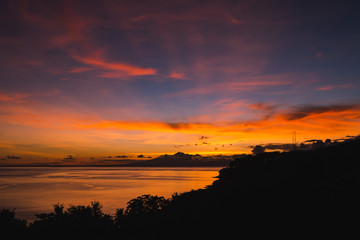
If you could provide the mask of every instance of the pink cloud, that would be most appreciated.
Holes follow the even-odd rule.
[[[186,76],[185,75],[184,73],[180,73],[173,71],[172,73],[171,71],[170,78],[180,79],[182,79]]]
[[[178,92],[174,94],[167,95],[167,97],[197,95],[210,94],[216,92],[225,91],[229,92],[238,91],[248,91],[262,88],[272,86],[288,85],[292,83],[292,81],[286,80],[272,80],[264,81],[266,80],[261,81],[261,79],[257,79],[258,77],[253,78],[254,81],[246,81],[246,79],[242,79],[245,81],[231,82],[226,82],[212,83],[205,85],[188,89],[183,91]]]
[[[240,24],[244,24],[244,22],[238,19],[233,16],[229,16],[230,22],[233,24],[239,25]]]
[[[70,72],[73,73],[80,73],[90,71],[94,69],[95,68],[87,67],[75,67],[71,69]]]
[[[144,68],[128,64],[127,63],[111,62],[106,61],[104,58],[98,57],[86,57],[74,56],[75,59],[84,64],[88,64],[97,69],[110,70],[110,72],[106,72],[103,74],[99,75],[99,76],[107,78],[116,78],[124,76],[131,76],[150,75],[154,75],[158,72],[157,71],[156,69],[148,68]]]
[[[43,40],[48,45],[55,46],[67,52],[69,56],[80,63],[87,65],[70,69],[70,73],[81,73],[96,69],[106,71],[98,76],[108,78],[117,78],[125,76],[155,75],[158,70],[151,68],[145,68],[128,63],[125,61],[109,61],[106,57],[106,48],[95,42],[91,36],[93,29],[100,26],[104,26],[108,24],[105,20],[98,16],[92,15],[85,11],[78,11],[76,3],[65,2],[60,5],[61,11],[55,11],[44,4],[36,7],[40,10],[33,13],[30,9],[30,4],[27,3],[17,7],[23,18],[46,33]]]
[[[314,90],[321,91],[329,91],[337,89],[348,89],[354,86],[351,84],[343,84],[341,85],[330,85],[318,87]]]
[[[0,101],[7,102],[15,102],[19,103],[24,102],[26,98],[35,97],[39,97],[50,96],[61,93],[60,92],[60,90],[56,90],[52,91],[45,91],[41,92],[25,93],[18,92],[4,93],[0,93]]]
[[[268,103],[253,103],[255,104],[250,104],[249,107],[256,110],[265,111],[273,111],[276,107],[275,105]]]
[[[29,97],[31,95],[27,93],[0,93],[0,101],[9,102],[16,102],[21,101],[25,98]]]
[[[315,54],[315,58],[320,59],[323,57],[323,53],[322,52],[318,52]]]
[[[334,89],[334,86],[332,85],[328,85],[330,86],[325,86],[316,88],[317,91],[329,91]]]

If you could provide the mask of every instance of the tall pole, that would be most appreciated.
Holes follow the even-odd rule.
[[[293,149],[296,150],[296,131],[293,131],[292,134],[292,139]]]

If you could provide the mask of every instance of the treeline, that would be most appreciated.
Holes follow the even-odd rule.
[[[2,239],[27,238],[58,238],[79,237],[83,239],[168,239],[212,239],[239,238],[249,236],[255,238],[265,235],[278,238],[311,237],[323,237],[330,235],[335,238],[337,233],[342,238],[358,229],[358,220],[360,204],[360,153],[360,139],[353,139],[341,144],[309,151],[276,152],[262,153],[255,156],[248,155],[231,162],[229,166],[220,170],[218,178],[214,183],[206,188],[181,194],[175,194],[169,199],[156,196],[144,195],[130,201],[125,209],[118,209],[114,215],[103,214],[100,202],[95,202],[88,206],[70,206],[66,210],[62,204],[55,205],[52,213],[36,215],[38,219],[30,224],[15,218],[14,213],[8,210],[1,210],[0,219]]]
[[[67,208],[61,203],[54,205],[53,212],[49,213],[36,214],[37,220],[29,224],[25,220],[17,219],[14,211],[4,209],[0,211],[0,239],[25,239],[29,238],[34,239],[64,239],[70,237],[77,237],[81,239],[111,239],[118,236],[127,237],[131,239],[137,236],[137,232],[142,230],[137,228],[152,220],[161,215],[165,208],[170,203],[172,199],[166,199],[163,197],[148,195],[142,195],[128,202],[126,208],[117,209],[116,213],[112,215],[106,214],[102,211],[102,204],[99,202],[91,202],[89,206],[77,205],[73,205]],[[176,198],[177,194],[172,197]]]

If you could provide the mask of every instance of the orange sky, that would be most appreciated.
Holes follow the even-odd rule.
[[[272,143],[291,143],[292,131],[296,131],[298,142],[313,139],[340,138],[349,135],[357,135],[359,127],[360,105],[349,105],[333,106],[333,108],[319,108],[307,107],[280,112],[273,111],[271,106],[247,106],[251,111],[255,111],[258,116],[257,119],[245,121],[228,121],[206,122],[196,121],[190,122],[174,123],[155,121],[122,121],[107,119],[101,119],[97,116],[87,115],[76,113],[70,113],[60,109],[52,109],[28,103],[26,99],[18,100],[7,100],[7,104],[15,106],[8,109],[3,107],[1,111],[8,111],[7,115],[1,117],[2,134],[3,138],[0,145],[5,159],[2,163],[28,163],[33,161],[38,163],[55,162],[62,162],[67,155],[71,155],[81,162],[91,162],[110,156],[125,155],[136,159],[136,155],[156,156],[166,153],[171,154],[178,151],[190,153],[211,154],[237,154],[251,151],[249,145]],[[6,155],[22,157],[19,159],[6,159]]]
[[[142,3],[106,0],[102,1],[64,1],[20,0],[4,2],[0,15],[3,32],[0,39],[0,164],[47,164],[100,163],[103,158],[121,156],[141,160],[136,156],[154,157],[165,153],[234,154],[249,153],[252,145],[274,143],[291,143],[294,130],[299,143],[311,139],[341,138],[360,134],[360,69],[357,64],[360,60],[359,34],[356,30],[360,23],[360,17],[353,5],[309,3],[303,1],[214,1],[208,2],[186,1],[143,1]]]

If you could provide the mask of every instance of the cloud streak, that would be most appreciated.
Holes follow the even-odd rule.
[[[349,104],[345,105],[340,105],[318,106],[314,105],[305,107],[303,106],[290,110],[286,113],[281,109],[270,118],[237,122],[236,121],[219,124],[215,122],[211,123],[175,123],[153,122],[133,122],[111,121],[102,121],[92,124],[80,124],[75,126],[81,128],[124,130],[142,130],[146,131],[196,133],[200,134],[203,132],[216,135],[240,135],[244,133],[254,133],[259,134],[272,135],[274,131],[291,133],[291,129],[298,129],[305,133],[310,133],[314,131],[319,132],[323,131],[324,129],[333,130],[335,123],[338,129],[346,129],[350,131],[356,130],[356,126],[360,121],[360,104]]]
[[[61,93],[61,91],[59,90],[52,90],[54,91],[34,92],[30,93],[12,92],[0,92],[0,101],[6,102],[10,102],[21,103],[25,101],[26,101],[27,98],[36,97],[44,97],[56,95]]]
[[[157,71],[156,69],[148,68],[143,68],[128,64],[124,63],[112,62],[107,62],[105,59],[101,58],[90,58],[92,57],[87,58],[75,56],[74,59],[84,64],[90,65],[94,69],[111,70],[99,75],[99,77],[108,78],[118,78],[126,76],[133,76],[150,75],[154,75],[158,72]],[[70,71],[74,72],[74,68]],[[81,70],[77,72],[81,72]]]
[[[285,118],[290,121],[302,119],[309,117],[317,116],[323,114],[345,113],[346,112],[356,112],[360,110],[360,104],[336,104],[332,105],[307,105],[298,107],[289,113],[284,114]]]
[[[167,95],[167,97],[184,96],[191,96],[204,95],[216,93],[221,92],[247,91],[252,91],[268,87],[281,86],[288,85],[292,83],[291,81],[242,81],[240,80],[236,82],[213,83],[197,87],[192,88],[185,90],[172,94]]]

